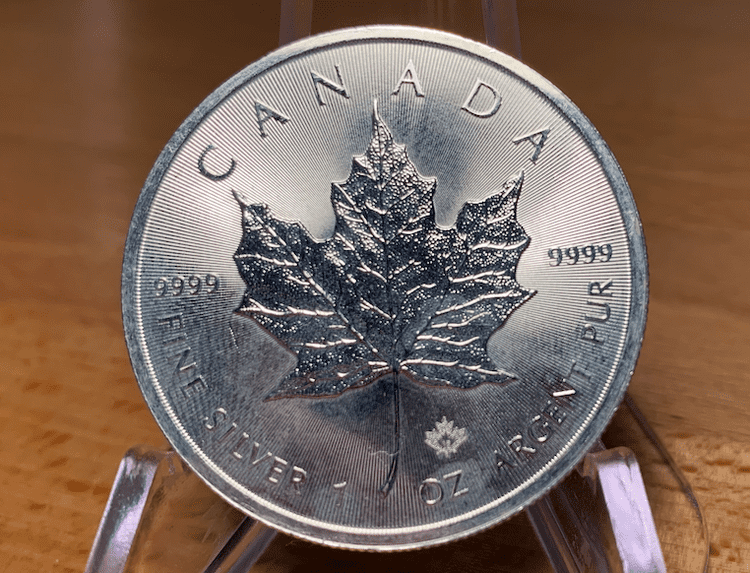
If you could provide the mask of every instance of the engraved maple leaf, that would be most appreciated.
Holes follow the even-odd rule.
[[[499,192],[479,203],[468,203],[460,210],[454,228],[442,229],[436,225],[433,201],[436,181],[422,177],[408,158],[404,146],[395,143],[389,129],[374,112],[372,140],[364,155],[354,158],[348,180],[332,185],[331,201],[337,218],[333,237],[317,242],[300,223],[281,221],[263,204],[247,204],[236,194],[243,211],[243,237],[234,258],[248,288],[238,312],[255,320],[298,356],[297,367],[268,397],[334,396],[350,388],[364,386],[391,372],[400,372],[423,384],[469,388],[485,382],[505,383],[510,374],[495,366],[485,351],[488,338],[533,292],[518,285],[515,276],[516,263],[530,240],[516,218],[516,205],[523,182],[523,172],[507,182]]]
[[[400,374],[426,385],[467,389],[483,383],[506,383],[513,375],[497,367],[487,354],[487,341],[513,311],[534,293],[518,284],[515,275],[518,259],[530,240],[516,218],[516,206],[523,183],[523,171],[504,184],[500,190],[482,202],[464,204],[452,228],[444,229],[436,225],[433,199],[437,181],[422,177],[375,110],[371,141],[363,156],[354,157],[347,181],[332,184],[331,199],[336,218],[333,236],[318,242],[301,224],[277,219],[266,205],[248,203],[235,193],[243,213],[243,235],[234,260],[248,288],[237,312],[255,320],[297,356],[296,367],[266,398],[334,397],[349,389],[361,387],[392,374],[397,436]]]

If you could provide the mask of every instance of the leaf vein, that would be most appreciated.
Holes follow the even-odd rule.
[[[483,249],[490,250],[510,250],[517,249],[524,246],[528,243],[528,238],[525,238],[515,243],[496,243],[484,242],[473,245],[468,248],[472,251]]]
[[[459,347],[464,347],[469,345],[478,340],[481,337],[476,336],[466,340],[460,341],[453,340],[449,337],[440,337],[433,335],[420,334],[422,335],[417,336],[417,340],[425,340],[437,342]]]
[[[460,283],[472,281],[476,281],[486,277],[498,277],[507,276],[507,271],[503,269],[499,271],[492,270],[463,277],[449,277],[449,281],[452,283]]]
[[[392,316],[381,309],[376,305],[368,301],[363,298],[360,298],[360,304],[363,309],[373,311],[385,318],[389,320],[393,320],[393,316]]]
[[[482,295],[471,300],[436,312],[436,316],[452,312],[466,308],[485,300],[502,299],[517,295],[516,291],[511,290],[500,293],[493,293]]]

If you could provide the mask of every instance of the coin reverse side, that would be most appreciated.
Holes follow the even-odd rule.
[[[187,119],[162,152],[143,189],[129,231],[123,273],[123,301],[126,336],[138,382],[160,426],[176,450],[209,485],[238,508],[280,530],[331,546],[381,550],[427,546],[473,533],[509,517],[537,499],[569,472],[601,433],[621,399],[634,366],[645,324],[647,272],[643,236],[633,199],[617,163],[593,126],[559,90],[522,63],[487,47],[443,32],[403,27],[369,27],[328,33],[283,47],[238,73],[209,96]]]

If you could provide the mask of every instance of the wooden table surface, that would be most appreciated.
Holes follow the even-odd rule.
[[[130,445],[165,443],[137,388],[124,344],[120,312],[120,265],[129,219],[141,187],[157,155],[184,117],[223,80],[276,46],[280,13],[277,2],[86,1],[3,2],[0,18],[0,571],[82,571],[120,458]],[[616,155],[630,183],[642,217],[649,252],[651,291],[648,328],[630,391],[694,487],[710,527],[712,571],[750,571],[750,179],[750,4],[744,2],[683,1],[626,2],[520,1],[519,12],[524,60],[565,91],[595,124]],[[322,549],[282,537],[258,567],[270,571],[353,569],[538,571],[547,565],[523,515],[478,537],[441,548],[386,557]],[[672,570],[698,571],[702,549],[673,522],[663,538]],[[656,513],[676,515],[666,500]],[[356,13],[366,3],[350,3]],[[646,471],[647,482],[660,479]]]

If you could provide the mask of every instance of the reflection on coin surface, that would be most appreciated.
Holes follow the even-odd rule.
[[[425,546],[464,536],[505,519],[533,502],[572,469],[599,436],[621,399],[635,363],[645,323],[647,274],[643,238],[633,198],[613,157],[592,125],[561,92],[526,66],[485,46],[438,31],[396,27],[372,27],[322,34],[280,49],[232,77],[197,108],[169,142],[148,178],[135,211],[125,252],[123,299],[126,335],[138,381],[155,417],[178,453],[219,493],[242,510],[281,530],[328,545],[383,550]]]

